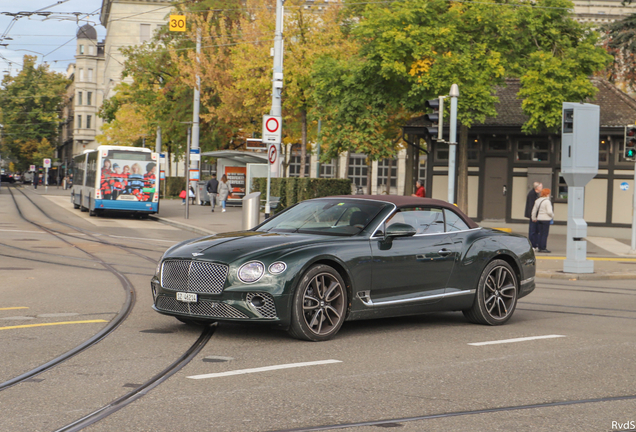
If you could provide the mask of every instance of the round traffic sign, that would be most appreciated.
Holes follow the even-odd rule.
[[[265,126],[268,132],[273,133],[277,131],[279,127],[279,123],[277,119],[273,117],[271,117],[265,122]]]
[[[277,157],[277,153],[276,146],[271,145],[269,149],[268,154],[269,163],[273,165],[276,161]]]
[[[620,189],[624,191],[630,190],[629,189],[629,184],[626,182],[622,182],[620,185]]]

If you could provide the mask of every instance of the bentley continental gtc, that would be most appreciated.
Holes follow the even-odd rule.
[[[337,333],[345,321],[421,314],[440,311],[462,311],[468,321],[488,325],[499,325],[508,321],[514,313],[518,299],[531,293],[535,287],[535,255],[527,238],[479,226],[452,204],[434,199],[398,196],[360,196],[356,195],[311,199],[284,210],[251,230],[219,234],[186,241],[169,248],[159,262],[151,284],[155,310],[189,324],[203,324],[219,321],[251,322],[281,326],[296,338],[314,341],[328,340]]]

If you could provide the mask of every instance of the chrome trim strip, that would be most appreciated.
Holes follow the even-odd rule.
[[[458,291],[451,293],[446,293],[433,295],[429,295],[412,298],[396,300],[381,301],[373,302],[368,294],[368,290],[361,293],[358,293],[358,296],[363,302],[366,306],[380,306],[413,302],[432,299],[442,298],[455,296],[462,295],[475,294],[476,290],[474,289],[472,290],[466,290]]]
[[[392,203],[388,203],[393,205],[393,208],[385,218],[376,226],[374,230],[371,231],[373,234],[371,234],[370,239],[375,239],[384,238],[382,237],[376,237],[373,235],[376,233],[380,226],[382,226],[386,221],[393,213],[397,208],[398,207],[394,204]]]
[[[520,285],[524,285],[530,283],[534,281],[535,277],[531,277],[531,278],[526,279],[520,282]]]

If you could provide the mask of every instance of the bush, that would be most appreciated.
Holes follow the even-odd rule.
[[[165,182],[166,188],[166,197],[178,197],[180,193],[185,187],[185,177],[166,177],[166,179],[160,182],[160,189],[163,194],[163,185],[161,185],[161,182]]]
[[[270,195],[276,197],[280,197],[280,203],[278,207],[275,211],[276,212],[302,201],[313,198],[338,195],[351,195],[351,181],[346,179],[302,178],[294,177],[288,178],[271,178]],[[252,192],[261,192],[261,198],[265,200],[266,194],[267,178],[254,178],[252,184]]]

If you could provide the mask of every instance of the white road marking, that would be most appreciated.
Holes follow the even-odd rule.
[[[286,364],[262,367],[258,368],[247,369],[230,371],[218,373],[205,374],[201,375],[189,376],[186,378],[195,379],[204,379],[238,375],[270,371],[284,369],[320,365],[338,363],[342,362],[338,360],[325,360],[319,361]]]
[[[0,230],[0,231],[5,232],[19,232],[23,233],[40,234],[48,234],[47,232],[41,231],[37,231],[19,230],[1,229]]]
[[[528,341],[534,340],[545,339],[556,338],[567,337],[564,335],[545,335],[543,336],[539,336],[519,338],[502,340],[494,341],[483,342],[473,343],[468,343],[468,345],[475,346],[491,345],[498,344],[512,343]]]

